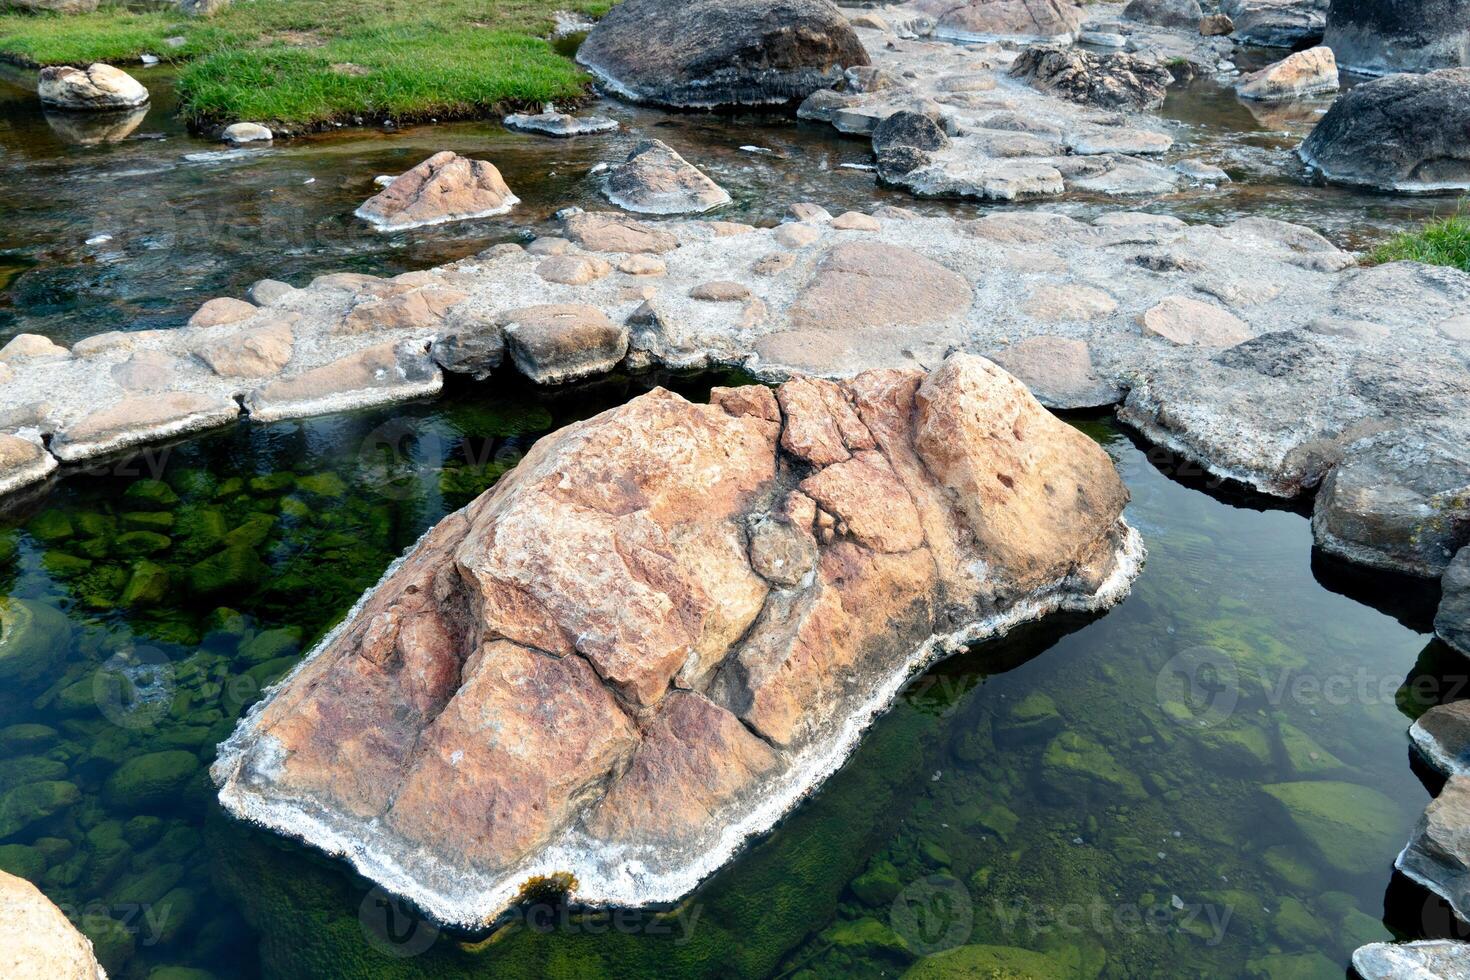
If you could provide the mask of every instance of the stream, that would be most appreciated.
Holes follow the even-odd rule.
[[[541,435],[661,384],[697,401],[738,374],[615,375],[570,389],[538,389],[505,374],[478,385],[454,376],[436,400],[271,424],[244,424],[82,472],[0,513],[0,602],[47,672],[0,689],[0,867],[34,880],[91,939],[110,976],[146,980],[312,977],[887,977],[934,953],[925,975],[1342,977],[1353,948],[1378,939],[1447,934],[1445,907],[1394,874],[1392,863],[1429,796],[1408,753],[1404,730],[1429,705],[1465,696],[1466,664],[1432,636],[1433,600],[1422,585],[1355,570],[1315,553],[1306,512],[1216,484],[1102,416],[1069,417],[1110,452],[1133,495],[1127,516],[1149,544],[1149,562],[1126,602],[1102,617],[1054,616],[943,662],[912,681],[839,774],[674,909],[590,910],[533,905],[490,937],[445,933],[335,860],[226,818],[213,798],[206,766],[237,720],[422,532],[490,486]],[[105,330],[177,326],[207,297],[238,294],[262,276],[299,282],[329,271],[404,272],[534,236],[562,206],[604,207],[591,167],[651,134],[671,144],[732,193],[719,217],[771,225],[797,200],[868,210],[881,203],[965,215],[988,208],[973,202],[921,201],[874,186],[867,141],[771,116],[676,114],[600,101],[590,108],[624,123],[618,136],[561,141],[512,133],[493,121],[343,133],[237,151],[190,136],[175,117],[168,68],[138,69],[155,102],[128,133],[46,116],[14,70],[0,79],[0,336],[37,331],[65,344]],[[1221,164],[1236,180],[1139,204],[1206,222],[1259,213],[1310,225],[1354,248],[1453,208],[1454,200],[1363,195],[1308,183],[1291,153],[1326,102],[1264,114],[1207,79],[1174,91],[1164,109],[1184,155]],[[398,173],[441,148],[493,160],[523,203],[505,217],[382,235],[351,216],[378,174]],[[1119,207],[1117,200],[1065,200],[1044,205],[1081,216]],[[222,543],[254,560],[199,572]]]

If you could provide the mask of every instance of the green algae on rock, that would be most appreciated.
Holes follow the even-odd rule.
[[[1348,874],[1370,873],[1393,848],[1395,841],[1391,828],[1397,824],[1401,809],[1395,802],[1376,790],[1359,784],[1324,780],[1272,784],[1261,787],[1264,792],[1280,802],[1292,824],[1313,846],[1326,865]]]

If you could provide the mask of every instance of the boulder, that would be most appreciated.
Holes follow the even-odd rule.
[[[519,200],[509,189],[497,168],[487,161],[471,160],[449,151],[441,151],[394,179],[380,192],[357,209],[356,215],[382,230],[398,230],[473,218],[490,217],[508,212]]]
[[[1354,970],[1364,980],[1461,980],[1470,976],[1470,944],[1448,940],[1419,940],[1405,943],[1372,943],[1359,948],[1352,954],[1351,962]]]
[[[1021,52],[1010,67],[1010,75],[1026,82],[1037,89],[1077,103],[1108,109],[1157,109],[1162,106],[1172,77],[1166,68],[1149,60],[1127,54],[1096,55],[1082,50],[1050,47],[1029,47]]]
[[[442,369],[456,373],[469,374],[477,380],[483,380],[503,362],[505,346],[501,325],[493,321],[464,320],[435,340],[430,350],[430,356]]]
[[[1423,758],[1434,767],[1447,775],[1465,775],[1470,772],[1470,701],[1461,700],[1433,706],[1416,720],[1410,729],[1410,739]]]
[[[1424,424],[1406,429],[1392,429],[1369,436],[1345,448],[1345,460],[1334,468],[1323,482],[1315,501],[1312,524],[1316,545],[1327,552],[1361,564],[1412,575],[1437,578],[1443,574],[1458,551],[1470,542],[1470,438],[1460,425]]]
[[[517,113],[508,115],[504,118],[504,125],[509,129],[556,137],[567,137],[605,133],[618,130],[620,124],[615,120],[605,116],[596,115],[580,117],[556,111],[550,107],[538,114]]]
[[[71,355],[66,348],[56,344],[48,338],[37,334],[22,333],[16,335],[0,349],[0,363],[18,365],[32,362],[65,359]]]
[[[945,39],[967,41],[987,41],[999,39],[1069,41],[1079,33],[1082,17],[1081,7],[1066,0],[917,0],[916,7],[935,19],[934,35]]]
[[[0,433],[0,496],[41,480],[57,468],[56,459],[47,452],[38,437],[33,439],[7,433]]]
[[[1191,30],[1198,30],[1204,15],[1198,0],[1130,0],[1123,11],[1122,16],[1126,19],[1157,26]]]
[[[494,488],[429,531],[221,748],[213,772],[228,810],[338,854],[445,923],[491,922],[532,876],[567,871],[580,883],[575,900],[635,905],[676,900],[772,823],[852,750],[856,733],[918,667],[981,636],[1056,608],[1100,608],[1120,598],[1137,564],[1137,538],[1119,519],[1128,495],[1102,448],[1043,409],[1020,384],[983,359],[956,354],[927,376],[916,370],[875,371],[841,383],[787,382],[807,389],[790,399],[763,387],[715,390],[705,406],[660,389],[545,437]],[[826,433],[833,462],[820,466],[791,454],[782,432]]]
[[[543,384],[560,383],[612,370],[628,352],[629,328],[615,324],[598,308],[582,304],[547,304],[511,310],[499,315],[499,320],[507,349],[516,367],[531,380]]]
[[[1332,48],[1342,66],[1348,70],[1370,74],[1386,74],[1396,72],[1425,72],[1446,68],[1470,66],[1470,3],[1465,0],[1332,0],[1327,17],[1325,44]]]
[[[631,100],[684,108],[790,103],[842,81],[845,68],[869,64],[869,57],[846,18],[827,0],[626,0],[612,8],[590,31],[575,57],[611,92]]]
[[[1401,192],[1427,192],[1470,189],[1470,67],[1434,71],[1424,75],[1398,74],[1360,84],[1338,98],[1298,150],[1301,159],[1331,182]]]
[[[240,322],[256,315],[260,310],[252,303],[230,297],[218,297],[207,301],[191,316],[187,323],[188,327],[208,328]]]
[[[1235,30],[1234,23],[1228,15],[1216,13],[1202,17],[1198,26],[1198,30],[1201,36],[1208,37],[1230,36]]]
[[[656,139],[642,140],[632,148],[625,161],[612,167],[607,176],[605,194],[612,203],[630,211],[653,214],[702,213],[730,202],[730,195],[670,147]]]
[[[93,111],[131,109],[147,103],[149,99],[148,91],[135,79],[121,70],[103,63],[95,63],[84,70],[72,67],[48,67],[41,70],[37,92],[42,103],[59,109]]]
[[[1437,797],[1429,803],[1417,824],[1409,841],[1395,861],[1395,866],[1408,877],[1444,899],[1461,920],[1470,920],[1470,776],[1451,775]]]
[[[1237,42],[1273,47],[1295,48],[1308,46],[1322,42],[1326,25],[1328,0],[1222,0],[1221,12],[1229,17],[1234,25],[1234,38]]]
[[[1338,71],[1333,51],[1324,45],[1297,52],[1284,59],[1258,71],[1243,76],[1235,85],[1236,94],[1243,99],[1258,101],[1286,101],[1337,90],[1339,86]]]
[[[27,880],[0,871],[0,972],[9,980],[106,980],[107,975],[97,960],[91,943],[45,895]]]
[[[1442,599],[1434,621],[1435,631],[1450,646],[1466,656],[1470,656],[1470,548],[1461,548],[1446,570],[1441,580]]]

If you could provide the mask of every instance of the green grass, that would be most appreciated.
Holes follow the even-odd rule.
[[[552,30],[554,10],[570,10],[594,16],[606,12],[608,0],[441,0],[430,5],[414,0],[238,0],[211,19],[192,19],[173,12],[136,13],[116,6],[67,17],[0,14],[0,57],[35,65],[134,60],[144,52],[185,61],[177,81],[183,111],[200,122],[249,120],[300,127],[363,116],[372,119],[463,118],[490,114],[512,106],[575,98],[585,92],[587,77],[543,38]],[[170,49],[164,38],[184,37],[184,45]]]
[[[1449,266],[1470,272],[1470,218],[1463,213],[1431,222],[1418,231],[1402,233],[1377,246],[1369,255],[1368,260],[1372,265],[1405,259],[1435,265]]]

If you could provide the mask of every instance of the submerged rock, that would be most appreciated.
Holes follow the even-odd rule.
[[[146,104],[132,109],[82,113],[66,111],[45,111],[44,116],[48,126],[56,136],[64,142],[74,145],[87,146],[124,141],[136,131],[147,116],[149,108]]]
[[[1374,943],[1358,948],[1352,955],[1352,967],[1363,980],[1465,980],[1470,977],[1470,944],[1448,940],[1420,940],[1406,943]]]
[[[730,195],[696,167],[667,145],[656,139],[640,141],[632,149],[624,162],[611,168],[607,177],[606,195],[611,202],[629,211],[654,214],[701,213],[731,202]]]
[[[693,405],[661,389],[546,437],[495,488],[430,531],[223,746],[214,773],[229,810],[338,854],[442,920],[467,924],[492,920],[532,875],[571,871],[580,883],[579,899],[635,905],[676,899],[774,821],[837,764],[914,667],[1007,624],[1058,608],[1099,608],[1119,599],[1138,563],[1137,538],[1119,519],[1127,495],[1107,455],[1086,436],[1052,417],[1013,379],[983,359],[956,354],[933,372],[877,371],[840,383],[798,380],[780,388],[714,389],[711,405]]]
[[[999,39],[1069,41],[1079,32],[1082,17],[1080,7],[1065,0],[918,0],[915,7],[934,18],[935,24],[933,32],[935,36],[951,40],[982,41]]]
[[[635,101],[690,108],[796,102],[842,81],[845,68],[869,64],[869,57],[846,18],[827,0],[626,0],[612,8],[589,33],[575,57],[611,92]]]
[[[1436,633],[1453,648],[1466,656],[1470,656],[1470,546],[1460,550],[1447,568],[1441,580],[1442,598],[1434,623]]]
[[[1022,80],[1036,88],[1076,103],[1110,109],[1156,109],[1162,106],[1169,84],[1174,80],[1167,69],[1155,63],[1127,54],[1096,55],[1077,49],[1032,47],[1024,50],[1015,60],[1010,70],[1011,76]]]
[[[106,980],[106,973],[96,959],[91,942],[73,926],[64,913],[28,881],[0,870],[0,964],[7,980]]]
[[[1393,829],[1401,818],[1398,805],[1384,794],[1360,784],[1327,780],[1264,785],[1262,790],[1281,804],[1290,822],[1329,867],[1346,874],[1362,874],[1381,864],[1386,865],[1394,851]]]
[[[1470,67],[1436,71],[1423,75],[1397,74],[1358,85],[1340,97],[1298,149],[1301,159],[1331,182],[1394,191],[1417,193],[1470,189]]]
[[[95,63],[84,70],[71,67],[48,67],[41,70],[37,92],[41,102],[47,105],[66,110],[111,111],[135,108],[149,102],[149,94],[142,84],[122,70],[103,63]]]
[[[620,123],[608,117],[597,115],[578,117],[549,108],[538,114],[519,113],[507,115],[503,122],[510,129],[557,137],[567,137],[598,134],[616,131]]]
[[[1298,52],[1261,70],[1244,76],[1236,83],[1235,90],[1241,98],[1258,101],[1285,101],[1337,90],[1339,85],[1338,70],[1333,51],[1324,45]]]
[[[1304,46],[1322,41],[1327,21],[1328,0],[1222,0],[1221,11],[1230,17],[1235,27],[1234,39],[1242,43],[1289,48]]]
[[[1465,0],[1419,0],[1411,3],[1400,0],[1332,0],[1327,20],[1325,43],[1332,48],[1340,63],[1350,70],[1373,74],[1400,72],[1422,72],[1470,65],[1470,3]]]
[[[383,230],[397,230],[472,218],[487,217],[507,213],[519,200],[510,190],[496,167],[487,161],[471,160],[449,151],[441,151],[394,179],[380,192],[357,209],[356,215]]]

